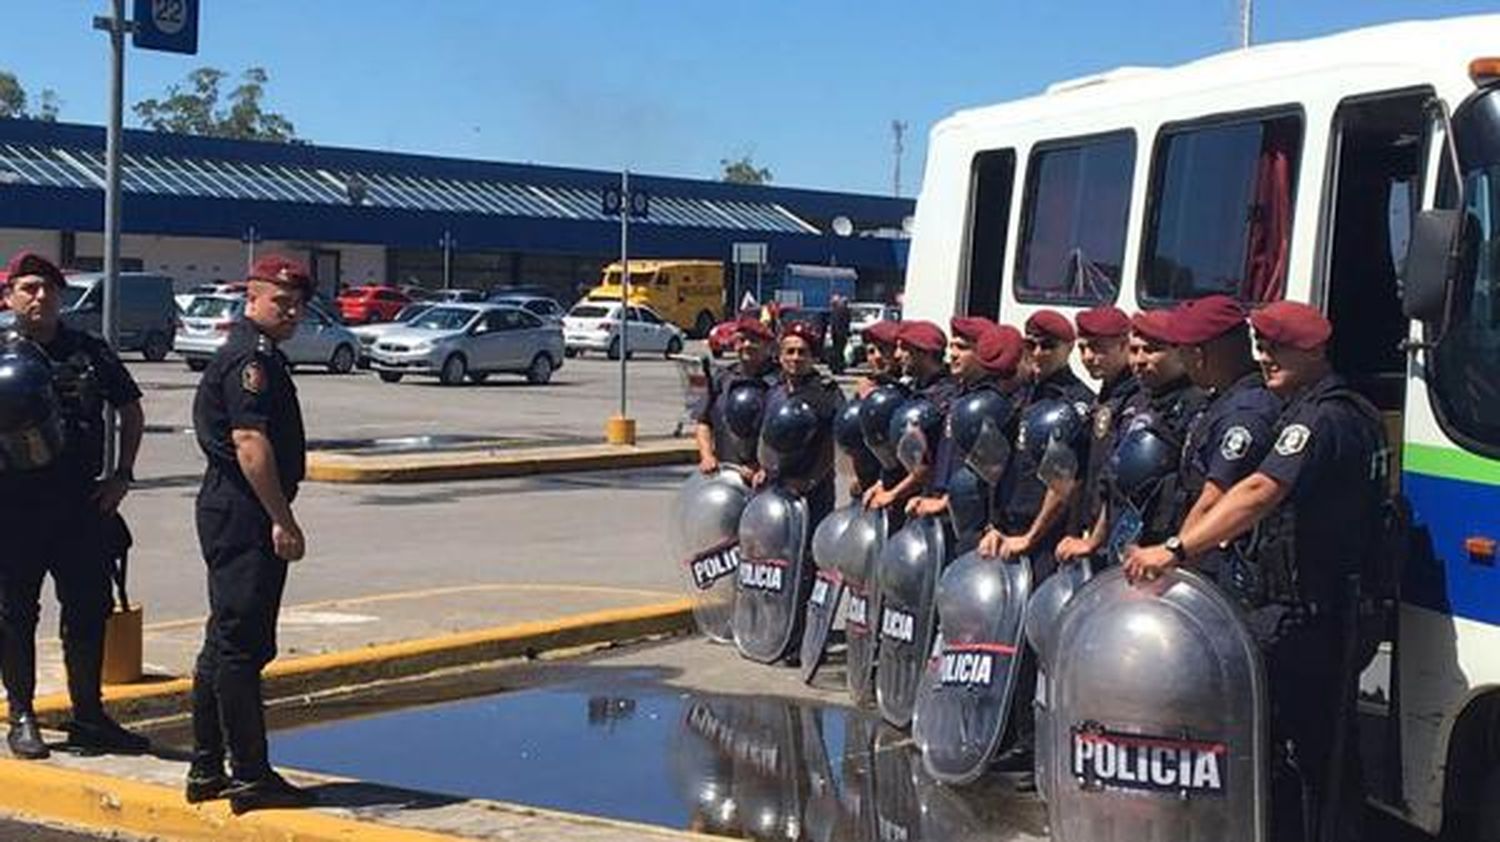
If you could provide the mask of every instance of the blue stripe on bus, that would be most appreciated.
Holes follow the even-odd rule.
[[[1413,507],[1414,549],[1403,579],[1403,597],[1406,602],[1473,621],[1500,625],[1500,568],[1494,559],[1471,558],[1465,547],[1466,538],[1482,536],[1500,540],[1500,485],[1408,472],[1403,475],[1403,491]]]

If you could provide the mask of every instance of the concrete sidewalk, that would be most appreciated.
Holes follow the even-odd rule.
[[[434,449],[420,452],[362,452],[358,450],[327,450],[310,452],[307,461],[307,477],[309,481],[337,483],[387,483],[487,479],[544,474],[651,467],[685,464],[697,461],[697,446],[691,438],[643,439],[631,447],[605,444],[550,444],[538,446],[512,442],[498,442],[470,447]]]

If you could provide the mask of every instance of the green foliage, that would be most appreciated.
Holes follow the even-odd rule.
[[[722,180],[729,183],[759,185],[771,183],[773,176],[772,172],[767,168],[756,166],[749,154],[744,154],[738,160],[721,159],[720,163],[723,169]]]
[[[39,106],[35,113],[28,111],[28,95],[17,77],[8,71],[0,70],[0,117],[23,119],[35,119],[52,122],[56,120],[61,106],[61,101],[54,90],[45,89],[41,92]]]
[[[284,115],[264,110],[262,105],[269,76],[262,67],[249,68],[242,74],[240,83],[224,97],[220,87],[229,74],[216,68],[202,66],[189,74],[185,85],[172,85],[163,99],[149,98],[136,104],[131,108],[144,125],[156,131],[234,139],[279,142],[297,142],[294,126]]]

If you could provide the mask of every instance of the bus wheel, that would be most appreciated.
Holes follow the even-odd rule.
[[[1442,842],[1495,842],[1500,839],[1500,694],[1493,693],[1472,702],[1455,723],[1449,743],[1449,758],[1443,802],[1444,811]]]

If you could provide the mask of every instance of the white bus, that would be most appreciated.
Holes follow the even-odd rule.
[[[1019,325],[1035,308],[1077,309],[1108,301],[1133,311],[1212,293],[1231,293],[1252,304],[1287,298],[1320,305],[1335,323],[1333,362],[1385,412],[1401,446],[1401,490],[1413,507],[1416,541],[1405,571],[1397,641],[1364,677],[1360,705],[1366,784],[1375,800],[1425,831],[1488,841],[1500,826],[1500,457],[1500,15],[1387,25],[1301,42],[1262,45],[1166,69],[1130,67],[1054,85],[1039,96],[957,113],[934,126],[915,221],[904,303],[909,317],[940,321],[955,313],[981,314]],[[1465,259],[1447,260],[1450,239],[1463,246]]]

